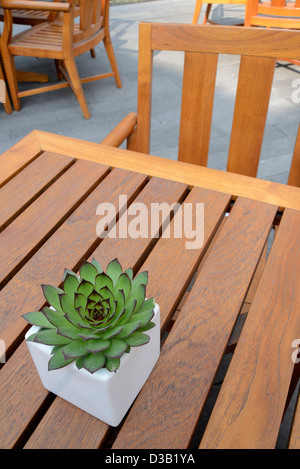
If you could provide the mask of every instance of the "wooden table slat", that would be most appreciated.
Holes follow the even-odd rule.
[[[299,234],[300,212],[287,209],[283,216],[262,277],[231,363],[207,428],[201,443],[201,448],[231,448],[270,449],[275,447],[287,397],[294,366],[292,359],[292,341],[300,336],[300,321],[299,317],[300,305],[300,245]]]
[[[1,400],[0,413],[0,449],[7,449],[13,448],[24,434],[34,418],[39,412],[39,410],[44,404],[50,393],[43,387],[36,369],[32,366],[32,360],[27,346],[24,341],[1,370],[0,377]]]
[[[36,200],[13,221],[0,235],[0,256],[2,261],[0,265],[0,287],[2,287],[7,281],[41,245],[73,211],[91,191],[91,188],[98,184],[108,171],[108,167],[97,165],[82,161],[78,161],[66,172]]]
[[[32,132],[19,142],[4,153],[0,155],[0,187],[1,187],[20,171],[38,157],[41,152],[41,147],[35,132]]]
[[[198,276],[190,295],[168,337],[156,366],[134,404],[114,444],[112,449],[143,448],[187,448],[198,420],[243,302],[249,285],[269,233],[276,211],[275,207],[239,198],[234,206],[209,255]]]
[[[37,160],[35,160],[18,174],[4,186],[0,190],[0,232],[36,198],[45,190],[65,171],[72,165],[75,160],[69,157],[57,154],[44,152]]]

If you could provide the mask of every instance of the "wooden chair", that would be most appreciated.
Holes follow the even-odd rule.
[[[127,148],[145,153],[150,153],[151,99],[152,85],[153,51],[183,51],[185,55],[180,128],[178,152],[178,159],[184,162],[207,166],[210,138],[216,73],[219,54],[232,54],[241,56],[241,61],[227,166],[228,171],[256,178],[276,61],[278,55],[286,54],[292,60],[300,55],[300,32],[296,31],[273,30],[252,28],[237,28],[233,26],[220,26],[140,23],[137,115],[131,113],[105,139],[107,143],[119,145],[127,138]],[[292,172],[289,183],[300,187],[300,131],[299,131],[293,159]]]
[[[80,0],[80,21],[73,23],[76,15],[76,3],[72,0],[66,3],[54,2],[33,2],[29,0],[2,0],[2,5],[4,12],[3,47],[3,57],[7,65],[7,77],[12,97],[14,108],[20,111],[20,98],[65,87],[70,86],[78,100],[85,118],[89,118],[90,116],[81,83],[97,80],[114,76],[118,87],[122,86],[109,32],[109,0]],[[13,57],[16,56],[28,56],[50,58],[56,61],[59,73],[65,78],[65,82],[19,92]],[[112,72],[80,79],[75,62],[75,57],[93,49],[100,41],[103,41],[111,66]],[[47,21],[21,33],[12,38],[12,11],[17,9],[47,11],[51,13]]]
[[[48,11],[33,10],[12,10],[13,24],[25,25],[30,26],[35,26],[46,22],[52,18],[48,15],[54,14]],[[17,81],[26,82],[36,82],[45,83],[49,81],[49,77],[47,75],[35,72],[21,71],[17,69]],[[4,22],[4,12],[1,6],[1,0],[0,2],[0,22]],[[80,13],[80,9],[77,5],[75,12],[78,16]],[[94,58],[96,55],[93,48],[91,51],[91,56]],[[61,75],[62,74],[58,73],[58,78],[61,79]]]
[[[209,16],[211,11],[212,5],[216,4],[229,5],[235,4],[240,5],[246,5],[247,1],[248,0],[196,0],[196,3],[193,17],[192,24],[197,24],[198,22],[202,7],[203,4],[207,4],[205,15],[203,20],[203,24],[207,24],[208,23],[213,24],[217,24],[216,23],[209,19]],[[240,26],[244,25],[244,22],[240,23],[240,22],[235,25],[240,25]]]
[[[2,59],[1,50],[1,33],[0,36],[0,103],[2,103],[7,114],[11,114],[12,113],[12,109],[9,96],[8,95],[6,87],[4,69],[4,64]]]
[[[284,0],[258,1],[260,0],[248,0],[246,8],[245,21],[245,26],[249,26],[273,28],[294,29],[300,30],[300,0],[295,0],[295,2],[288,2]],[[282,57],[277,60],[284,60],[300,66],[300,54],[299,56],[299,60],[288,60]]]

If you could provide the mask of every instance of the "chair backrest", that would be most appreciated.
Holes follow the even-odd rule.
[[[257,173],[276,61],[277,57],[283,54],[292,60],[300,57],[300,32],[293,31],[273,30],[262,28],[239,28],[235,26],[214,26],[175,24],[141,23],[139,45],[138,94],[136,148],[138,152],[150,153],[151,97],[152,85],[153,51],[181,51],[185,53],[178,155],[180,161],[207,166],[217,67],[219,54],[233,54],[241,56],[241,60],[227,165],[227,171],[256,177]],[[300,131],[297,139],[300,140]],[[300,172],[298,178],[300,184]]]
[[[83,40],[91,36],[97,32],[103,25],[109,10],[109,0],[78,0],[74,2],[76,6],[77,2],[80,9],[79,17],[80,15],[79,25],[78,29],[74,31],[74,36],[73,41],[78,42]]]
[[[246,5],[245,22],[245,26],[263,26],[273,28],[300,29],[300,0],[296,0],[293,2],[288,2],[284,0],[258,1],[260,0],[248,0]]]

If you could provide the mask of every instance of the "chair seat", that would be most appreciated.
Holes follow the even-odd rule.
[[[54,21],[49,23],[47,22],[37,25],[20,33],[13,37],[9,46],[9,50],[12,55],[32,56],[39,57],[45,57],[45,51],[47,51],[48,58],[62,58],[63,46],[63,23],[59,21]],[[76,46],[81,47],[80,41],[85,41],[84,32],[80,28],[79,24],[75,22],[73,31],[74,53],[76,57]],[[103,22],[103,18],[101,18],[100,24],[94,25],[95,35],[100,32]],[[86,45],[86,51],[90,48],[87,40]],[[92,41],[93,37],[88,38]]]
[[[49,14],[49,12],[47,11],[43,11],[23,10],[12,10],[13,19],[15,24],[30,25],[36,25],[46,21]],[[4,16],[3,9],[0,9],[0,21],[4,21]]]
[[[20,33],[14,37],[13,37],[9,47],[11,54],[16,55],[24,55],[29,56],[39,54],[39,49],[41,53],[41,56],[45,56],[45,51],[46,49],[49,53],[54,52],[62,51],[62,42],[63,24],[60,22],[53,22],[49,23],[43,23],[25,31]],[[76,24],[74,28],[78,27]]]

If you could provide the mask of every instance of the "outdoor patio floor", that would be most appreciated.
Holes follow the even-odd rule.
[[[123,85],[122,89],[118,89],[113,78],[87,83],[83,87],[91,115],[89,120],[84,119],[78,103],[70,88],[21,99],[22,110],[7,116],[0,105],[0,154],[9,148],[34,129],[38,129],[94,142],[99,142],[130,112],[136,112],[137,94],[138,35],[138,26],[141,21],[184,23],[191,23],[196,0],[153,0],[129,4],[112,5],[110,11],[110,24],[112,40]],[[279,182],[286,183],[300,117],[300,67],[281,62],[276,68],[274,84],[271,97],[270,112],[267,122],[258,177]],[[183,55],[179,53],[169,53],[161,52],[155,54],[154,65],[152,138],[151,153],[158,156],[176,159],[180,113]],[[219,169],[225,169],[233,111],[235,91],[239,66],[239,58],[234,56],[222,56],[219,62],[209,161],[210,166]],[[110,70],[104,47],[102,43],[96,47],[97,58],[93,60],[88,52],[77,59],[78,69],[81,76],[86,76]],[[56,80],[54,61],[43,59],[16,57],[16,66],[18,70],[36,71],[48,74],[52,82]],[[236,18],[244,18],[244,7],[216,5],[212,11],[211,18],[223,24],[232,24]],[[289,426],[295,400],[293,400],[284,422],[278,442],[278,448],[286,447]],[[218,394],[218,384],[212,391],[212,400]],[[26,89],[29,85],[21,82],[20,89]],[[16,25],[15,34],[23,28]],[[207,414],[211,410],[208,401]],[[203,11],[199,22],[202,22]],[[226,367],[219,372],[224,373]]]

